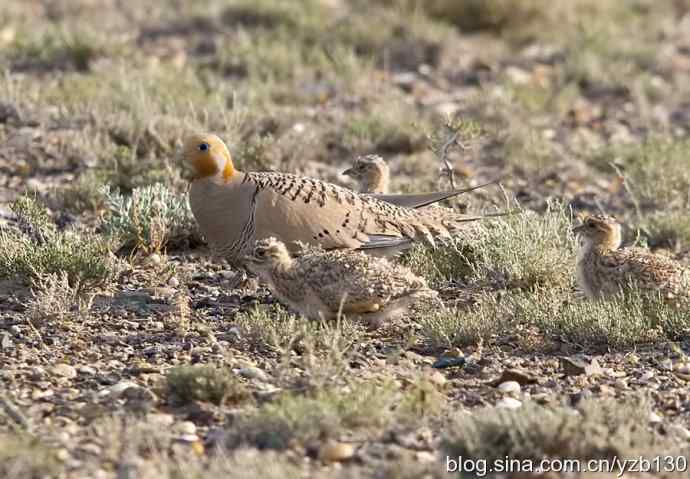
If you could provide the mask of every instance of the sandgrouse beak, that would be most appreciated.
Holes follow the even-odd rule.
[[[571,230],[573,234],[576,234],[584,230],[585,226],[585,224],[579,224],[581,225],[574,226]]]
[[[345,170],[341,173],[341,174],[345,176],[353,176],[354,171],[353,168],[349,168]]]

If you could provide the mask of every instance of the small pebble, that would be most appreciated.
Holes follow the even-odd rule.
[[[94,443],[86,443],[79,446],[79,449],[92,455],[99,458],[102,452],[102,448],[98,445]]]
[[[164,428],[170,427],[174,422],[174,417],[172,414],[162,413],[151,413],[146,416],[148,422],[154,425]]]
[[[432,371],[428,378],[430,382],[440,387],[442,387],[447,383],[447,379],[444,374],[443,374],[439,371]]]
[[[160,321],[153,321],[151,324],[151,326],[152,330],[157,331],[161,331],[165,329],[165,325],[164,322]]]
[[[78,368],[78,372],[85,375],[94,375],[98,372],[97,371],[94,367],[83,365],[85,366],[81,366]]]
[[[673,363],[671,359],[664,359],[660,364],[661,369],[669,371],[672,371],[673,369]]]
[[[459,367],[466,365],[466,357],[440,357],[432,366],[433,368],[444,369],[442,368]]]
[[[183,421],[176,424],[173,428],[177,440],[188,443],[193,443],[200,440],[197,434],[196,435],[197,430],[196,426],[193,422],[189,421]]]
[[[521,391],[521,387],[519,383],[516,381],[506,381],[502,383],[498,386],[499,390],[505,393],[518,393]]]
[[[431,452],[427,451],[417,451],[415,455],[416,460],[422,463],[431,463],[436,461],[437,459],[437,455]]]
[[[258,368],[254,367],[248,367],[237,370],[237,374],[245,378],[250,379],[257,379],[263,381],[267,381],[268,377],[264,371]]]
[[[656,412],[651,412],[649,415],[648,419],[650,423],[655,424],[662,422],[662,417],[655,413]]]
[[[66,378],[75,378],[77,375],[77,370],[73,366],[63,363],[59,363],[61,364],[57,364],[51,368],[51,372],[55,375],[60,376]]]
[[[32,392],[31,396],[32,400],[36,401],[38,400],[47,399],[54,396],[54,391],[51,389],[44,390],[38,389],[34,389]]]
[[[3,332],[0,336],[0,350],[8,350],[12,348],[13,348],[14,344],[12,337],[9,332]]]
[[[517,409],[522,406],[522,402],[518,400],[511,397],[505,397],[500,400],[496,403],[496,407],[506,409]]]
[[[55,451],[55,456],[59,461],[64,462],[68,460],[69,458],[69,452],[66,448],[62,448]]]
[[[319,457],[322,461],[329,462],[338,462],[347,460],[353,457],[355,453],[355,448],[352,444],[337,442],[328,442],[322,446],[319,451]]]
[[[241,333],[240,329],[236,326],[231,326],[227,331],[228,335],[233,337],[238,340],[241,339]]]
[[[176,434],[186,434],[190,435],[192,434],[196,434],[197,430],[196,426],[193,422],[189,421],[183,421],[176,424],[173,429]]]
[[[680,437],[687,441],[690,441],[690,430],[689,430],[683,426],[677,425],[673,428],[676,431]]]
[[[139,385],[131,381],[124,380],[119,382],[111,387],[105,389],[101,394],[104,395],[112,395],[115,397],[119,397],[123,392],[129,388],[138,388]]]
[[[168,285],[174,288],[176,288],[178,287],[180,283],[177,277],[174,276],[170,278],[168,282]]]

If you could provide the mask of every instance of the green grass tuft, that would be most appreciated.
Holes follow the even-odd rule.
[[[637,398],[626,399],[584,400],[576,410],[562,406],[550,408],[528,403],[516,410],[489,408],[470,414],[460,415],[449,428],[443,445],[451,458],[480,459],[488,462],[506,458],[539,461],[544,458],[559,459],[590,459],[651,457],[660,454],[682,453],[684,447],[680,439],[671,434],[662,434],[644,420],[649,417],[651,410],[647,401]]]
[[[111,257],[108,241],[87,232],[77,231],[59,231],[50,218],[47,209],[34,198],[23,195],[12,204],[12,209],[17,216],[19,231],[7,228],[0,229],[0,276],[7,277],[20,275],[34,280],[44,274],[65,272],[68,276],[71,285],[78,284],[82,291],[104,285],[112,278],[115,272],[115,266]]]
[[[184,366],[171,369],[167,374],[167,395],[176,404],[187,404],[194,401],[207,401],[218,405],[223,404],[229,404],[233,405],[247,401],[251,397],[245,386],[233,375],[224,369],[208,365],[200,365],[196,366]]]
[[[393,418],[392,412],[396,399],[395,389],[389,384],[379,385],[372,383],[354,383],[345,388],[318,390],[312,394],[304,395],[285,393],[272,403],[267,403],[250,415],[239,419],[228,440],[230,447],[237,447],[243,444],[248,444],[263,449],[284,449],[293,441],[304,443],[333,436],[343,429],[379,429],[387,426]]]
[[[123,248],[142,251],[146,253],[159,252],[169,245],[179,245],[194,235],[198,235],[196,231],[196,223],[188,203],[187,197],[177,193],[160,183],[135,189],[130,196],[125,196],[106,187],[104,193],[109,212],[104,221],[104,231],[119,241]]]

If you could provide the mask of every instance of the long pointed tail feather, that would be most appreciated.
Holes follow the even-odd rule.
[[[486,187],[500,182],[503,178],[499,178],[473,187],[446,191],[415,194],[374,194],[368,195],[373,198],[390,203],[397,206],[418,209],[458,195]]]

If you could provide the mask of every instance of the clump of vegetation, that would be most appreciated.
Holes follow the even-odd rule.
[[[570,289],[555,287],[540,287],[528,291],[516,291],[484,293],[477,299],[477,303],[467,308],[443,310],[423,316],[420,320],[422,337],[428,346],[435,348],[447,348],[491,340],[498,331],[506,331],[520,327],[534,328],[546,337],[590,347],[623,348],[638,344],[667,340],[677,340],[690,332],[690,316],[684,308],[669,304],[657,295],[644,293],[633,288],[602,301],[590,301],[574,297]]]
[[[459,415],[447,431],[443,446],[451,458],[480,459],[489,464],[494,460],[507,458],[539,461],[543,459],[598,459],[651,457],[660,454],[683,453],[683,446],[680,437],[661,433],[641,419],[649,417],[651,410],[647,401],[639,398],[631,398],[624,401],[617,399],[590,399],[582,401],[576,410],[563,406],[551,408],[528,403],[516,410],[490,408],[471,414]]]
[[[290,314],[280,307],[272,308],[256,308],[248,313],[239,314],[234,322],[239,330],[239,337],[249,348],[279,356],[281,360],[274,373],[279,381],[286,385],[308,388],[323,388],[341,379],[349,370],[349,359],[363,341],[365,334],[364,326],[346,319],[333,322],[318,322]],[[299,366],[299,372],[295,370],[294,366]]]
[[[548,285],[552,287],[564,287],[573,284],[575,259],[575,242],[571,231],[571,219],[567,209],[553,204],[549,209],[542,214],[526,211],[508,217],[504,220],[486,221],[485,234],[481,235],[476,248],[478,253],[473,268],[474,281],[503,284],[509,288],[530,289],[540,285]]]
[[[16,41],[11,49],[12,55],[12,62],[16,68],[23,69],[31,68],[42,69],[53,69],[87,71],[92,61],[102,53],[103,49],[96,37],[88,32],[77,32],[65,29],[51,28],[37,34],[33,33],[21,36]]]
[[[687,199],[687,193],[690,186],[690,141],[685,141],[662,137],[647,138],[642,144],[618,145],[603,149],[596,157],[597,163],[604,168],[608,168],[611,163],[619,165],[628,187],[635,200],[639,202],[641,208],[662,207],[667,210],[671,208],[685,206]]]
[[[345,388],[332,388],[319,390],[307,395],[285,393],[276,400],[265,404],[251,414],[238,419],[238,423],[234,424],[228,442],[230,447],[237,447],[244,444],[249,444],[262,449],[285,449],[292,440],[304,443],[329,437],[344,429],[384,429],[394,417],[392,412],[396,402],[395,390],[390,384],[382,385],[371,383],[353,383]]]
[[[59,473],[61,466],[55,451],[51,449],[34,437],[26,435],[6,434],[0,434],[0,476],[5,477],[50,477]]]
[[[308,347],[317,352],[331,350],[335,346],[339,349],[347,349],[362,338],[365,330],[363,326],[345,319],[337,322],[319,322],[291,314],[281,307],[277,306],[270,308],[254,308],[250,312],[238,314],[234,323],[240,332],[240,337],[244,338],[252,349],[278,352],[288,350],[292,348],[302,349]]]
[[[184,366],[171,369],[166,376],[168,395],[173,402],[179,404],[187,404],[194,401],[204,401],[216,404],[237,404],[247,401],[250,397],[248,390],[239,380],[225,369],[207,365]]]
[[[0,276],[7,277],[18,275],[34,280],[42,275],[54,273],[66,273],[71,285],[79,285],[79,290],[82,291],[106,284],[115,274],[115,265],[111,256],[108,241],[87,232],[79,231],[59,230],[50,217],[48,211],[35,197],[23,196],[10,205],[17,218],[18,229],[4,228],[0,230]]]
[[[556,338],[562,337],[579,344],[607,346],[617,348],[659,340],[675,340],[686,335],[690,329],[690,316],[686,309],[669,304],[657,295],[646,294],[634,288],[609,298],[604,301],[579,301],[567,297],[555,290],[544,288],[535,296],[515,295],[508,302],[516,317],[531,322],[546,334]]]
[[[484,294],[476,299],[476,303],[466,308],[453,308],[443,309],[423,315],[419,320],[421,329],[420,333],[425,345],[433,349],[445,349],[488,341],[499,331],[505,331],[511,318],[505,315],[505,311],[501,309],[501,300],[499,296],[490,294]]]
[[[544,10],[539,2],[534,0],[529,0],[517,3],[506,0],[429,0],[417,3],[432,17],[447,21],[454,24],[464,31],[493,31],[499,33],[509,29],[523,28],[544,19]],[[407,0],[407,3],[413,3]]]
[[[383,154],[400,153],[411,153],[424,149],[425,143],[424,135],[420,132],[425,129],[420,125],[409,122],[401,122],[401,118],[414,118],[416,113],[408,112],[403,112],[398,108],[385,111],[366,114],[352,115],[345,127],[343,133],[343,144],[351,150],[358,152],[368,152],[375,151]]]
[[[675,211],[664,211],[644,216],[640,227],[641,231],[644,236],[649,247],[654,248],[662,247],[677,251],[690,245],[690,213],[686,210],[679,210]]]
[[[58,273],[41,274],[36,278],[32,298],[27,306],[27,315],[35,325],[54,318],[60,320],[70,315],[74,311],[81,313],[87,310],[89,305],[82,297],[79,281],[74,284],[70,284],[68,274],[63,271]]]
[[[553,287],[566,287],[574,282],[575,242],[570,230],[571,220],[567,210],[559,206],[552,206],[543,214],[526,211],[503,218],[484,221],[481,228],[467,235],[467,247],[459,248],[455,245],[444,246],[440,249],[416,248],[407,259],[408,264],[433,283],[463,278],[467,281],[482,284],[491,284],[507,288],[530,289],[540,285],[549,285]]]
[[[123,248],[150,253],[159,252],[169,245],[179,245],[196,234],[196,223],[194,219],[186,197],[179,194],[160,183],[135,189],[130,196],[125,196],[106,187],[104,193],[109,211],[104,221],[104,228],[107,233],[118,240]]]

